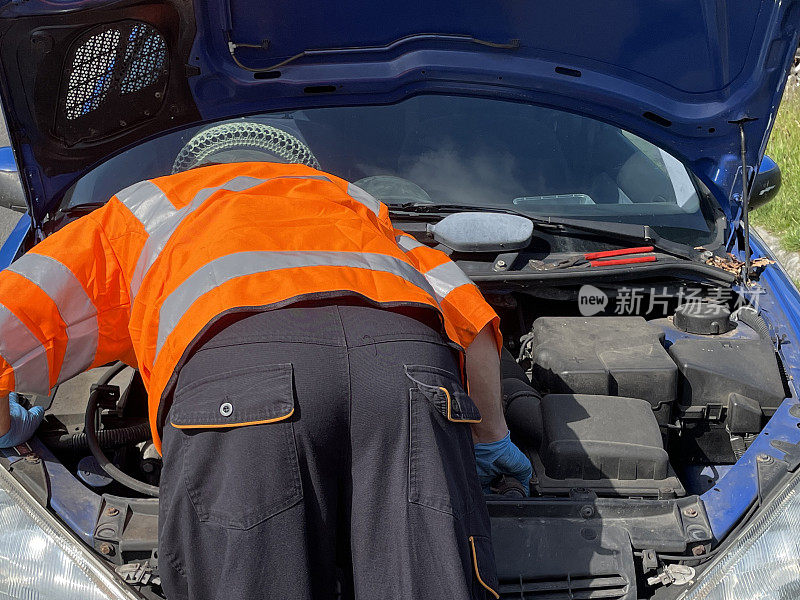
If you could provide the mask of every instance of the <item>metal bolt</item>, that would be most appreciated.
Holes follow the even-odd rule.
[[[774,460],[772,456],[762,453],[757,456],[757,462],[763,463],[768,464],[766,463],[770,463]]]
[[[115,507],[110,507],[106,510],[106,514],[109,516],[116,516],[119,514],[119,510]]]
[[[688,517],[693,517],[691,518],[697,517],[698,513],[696,509],[692,507],[687,507],[689,508],[684,509],[683,513]]]
[[[108,556],[113,555],[114,551],[114,549],[112,545],[108,543],[102,543],[99,549],[102,554]]]
[[[231,403],[229,402],[225,402],[220,406],[219,411],[222,416],[227,417],[231,415],[233,411],[233,407]]]
[[[705,554],[705,547],[702,545],[698,545],[693,548],[692,549],[692,554],[695,556],[700,556],[704,554]]]
[[[40,459],[37,455],[33,454],[30,454],[25,456],[25,461],[32,464],[36,464],[40,463]]]
[[[506,262],[503,260],[499,260],[496,262],[496,266],[499,268],[503,268],[506,266]]]
[[[591,506],[586,505],[582,507],[581,506],[580,513],[581,517],[586,519],[590,518],[594,515],[595,511],[593,507]]]
[[[163,98],[161,97],[163,96],[162,92],[158,91],[154,93],[154,97],[157,99]]]

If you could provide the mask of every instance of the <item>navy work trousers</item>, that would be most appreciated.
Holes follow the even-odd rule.
[[[164,429],[159,525],[159,568],[168,600],[312,600],[356,597],[360,600],[459,600],[496,598],[497,586],[487,511],[476,474],[469,422],[479,417],[475,405],[462,389],[455,355],[436,330],[408,315],[367,306],[329,305],[293,307],[255,314],[227,326],[203,343],[182,367]]]

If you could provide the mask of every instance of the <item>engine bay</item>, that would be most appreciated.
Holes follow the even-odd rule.
[[[525,336],[519,362],[530,388],[520,376],[504,379],[507,418],[512,434],[528,452],[535,470],[534,491],[540,495],[564,493],[579,487],[604,495],[655,497],[682,497],[688,490],[674,469],[734,463],[786,395],[772,343],[743,322],[730,320],[730,312],[718,306],[697,304],[695,321],[712,312],[723,326],[718,333],[695,333],[704,330],[701,323],[682,323],[686,308],[670,318],[647,321],[640,316],[578,317],[539,317]],[[509,362],[506,372],[514,373]]]
[[[529,491],[501,480],[487,497],[503,598],[565,597],[639,598],[667,588],[660,579],[666,566],[702,558],[713,551],[712,529],[699,495],[709,490],[744,453],[790,391],[766,323],[755,309],[710,301],[664,306],[666,316],[601,314],[582,316],[576,289],[485,292],[500,316],[504,341],[501,369],[504,410],[513,441],[530,457],[535,472]],[[61,385],[51,396],[49,410],[34,451],[46,461],[50,483],[38,483],[64,521],[114,564],[122,576],[152,597],[159,597],[157,558],[157,499],[147,490],[157,490],[162,462],[149,437],[145,389],[136,370],[120,365],[92,371]],[[18,475],[30,477],[29,484],[36,488],[36,466],[19,460]],[[108,465],[130,479],[109,475]],[[103,460],[90,448],[94,438]]]

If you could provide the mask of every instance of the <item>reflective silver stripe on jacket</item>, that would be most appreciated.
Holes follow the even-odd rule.
[[[191,202],[179,210],[174,207],[164,194],[159,192],[161,196],[161,214],[154,218],[159,223],[154,227],[143,224],[149,236],[138,258],[134,272],[131,278],[131,298],[135,297],[145,276],[183,219],[196,210],[212,195],[219,190],[225,190],[237,192],[243,191],[261,184],[268,180],[244,176],[238,176],[219,186],[201,189],[194,197]],[[128,202],[122,199],[118,193],[117,197],[128,207]]]
[[[437,301],[441,301],[446,296],[454,289],[463,285],[474,284],[455,262],[448,261],[423,273],[426,279],[435,292]],[[396,237],[396,242],[400,248],[407,252],[426,245],[407,235],[401,235]]]
[[[176,211],[175,208],[160,188],[150,181],[146,180],[132,185],[118,192],[116,196],[131,212],[136,219],[141,223],[147,233],[151,234],[153,230],[159,227],[163,221]]]
[[[45,395],[49,394],[49,369],[47,355],[44,347],[30,330],[5,306],[0,304],[0,330],[3,334],[0,338],[0,355],[13,368],[15,381],[14,389],[19,392]]]
[[[76,276],[61,262],[51,257],[38,254],[28,253],[10,265],[6,270],[14,272],[27,279],[44,291],[53,301],[66,326],[67,344],[61,368],[56,383],[60,383],[88,368],[94,360],[98,343],[98,321],[96,308]]]
[[[410,236],[406,235],[401,235],[395,237],[397,245],[405,252],[408,252],[414,249],[425,246],[426,245],[418,241],[414,238]]]
[[[232,253],[213,260],[193,273],[167,297],[160,308],[156,354],[160,352],[165,341],[191,305],[203,295],[231,280],[239,277],[283,269],[322,266],[357,268],[390,273],[402,278],[420,288],[433,298],[435,294],[425,277],[411,265],[398,258],[382,254],[347,252],[298,251],[255,251]]]
[[[147,181],[138,183],[119,192],[116,196],[142,224],[149,236],[138,259],[131,281],[131,297],[135,297],[145,276],[184,218],[199,208],[211,195],[220,190],[241,192],[269,181],[281,179],[303,179],[325,181],[333,183],[328,177],[321,175],[289,175],[262,179],[249,176],[238,176],[220,185],[200,190],[188,204],[180,209],[176,209],[163,192],[154,183]],[[348,194],[377,215],[381,204],[370,195],[356,186],[349,185]]]
[[[465,285],[474,285],[467,275],[453,261],[448,261],[425,272],[424,276],[435,292],[437,301],[440,301],[456,288]]]
[[[380,202],[370,194],[356,185],[348,183],[347,194],[370,210],[378,217],[380,210]]]

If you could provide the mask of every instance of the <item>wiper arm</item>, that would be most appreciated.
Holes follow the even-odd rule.
[[[92,201],[93,202],[88,202],[65,207],[60,208],[57,212],[57,214],[70,214],[76,212],[80,212],[91,211],[103,206],[108,202]]]
[[[560,217],[530,215],[516,210],[504,207],[463,205],[457,204],[431,204],[415,202],[389,205],[390,212],[404,212],[428,214],[447,214],[457,212],[495,212],[518,215],[526,218],[540,226],[572,229],[600,235],[618,240],[622,240],[639,243],[645,242],[666,254],[689,260],[697,260],[701,257],[698,251],[681,244],[663,238],[648,225],[564,218]]]
[[[404,212],[430,214],[446,214],[460,212],[481,212],[513,214],[518,215],[534,220],[531,216],[515,210],[504,207],[499,207],[476,205],[448,204],[436,204],[424,202],[413,201],[404,203],[395,203],[387,205],[390,212]]]
[[[600,222],[587,220],[552,217],[537,217],[529,216],[536,224],[570,228],[587,232],[607,235],[616,239],[621,239],[634,242],[647,242],[655,248],[667,254],[690,260],[696,260],[700,258],[699,252],[682,244],[665,239],[661,236],[648,225],[612,222]]]

